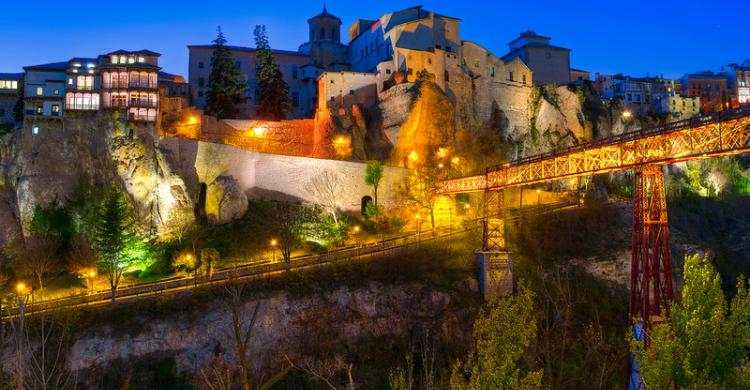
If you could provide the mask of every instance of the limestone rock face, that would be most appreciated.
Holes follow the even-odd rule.
[[[0,246],[16,233],[13,226],[23,226],[30,218],[35,207],[63,206],[78,187],[83,177],[88,177],[96,185],[104,187],[123,186],[133,199],[140,216],[139,227],[142,232],[166,233],[178,219],[182,224],[192,221],[192,200],[182,179],[172,171],[168,162],[155,145],[153,127],[127,125],[115,114],[101,113],[85,115],[70,113],[58,121],[47,121],[39,123],[40,130],[38,135],[32,135],[30,123],[0,142],[0,218],[3,222],[0,231]]]
[[[219,176],[207,185],[205,209],[206,215],[210,223],[217,224],[222,224],[227,223],[244,215],[248,207],[248,197],[243,193],[237,180],[230,176]]]
[[[436,329],[435,337],[453,340],[467,340],[470,333],[470,312],[454,294],[438,291],[418,284],[388,285],[373,283],[368,286],[354,290],[344,287],[328,292],[296,298],[280,292],[246,301],[241,308],[246,321],[258,305],[258,316],[251,343],[256,369],[261,370],[273,365],[277,357],[287,353],[292,360],[339,343],[352,344],[364,337],[391,337],[408,336],[410,332]],[[223,303],[206,305],[210,309],[191,319],[174,318],[163,320],[143,319],[144,326],[135,328],[126,336],[114,336],[107,328],[93,329],[75,342],[69,353],[68,360],[75,371],[94,366],[103,366],[114,359],[134,359],[154,353],[175,357],[180,369],[192,370],[207,360],[218,346],[225,351],[227,359],[237,359],[232,354],[233,338],[231,316]]]

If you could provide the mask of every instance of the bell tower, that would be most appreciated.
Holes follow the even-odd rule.
[[[331,41],[340,43],[340,31],[342,23],[341,19],[328,12],[325,3],[322,12],[308,20],[309,28],[309,42],[324,41]]]

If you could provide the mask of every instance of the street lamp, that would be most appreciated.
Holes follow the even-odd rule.
[[[88,272],[87,276],[89,280],[90,290],[90,294],[93,294],[94,292],[94,279],[96,276],[96,271],[94,270],[92,270]]]
[[[28,295],[28,288],[24,282],[18,282],[16,285],[16,291],[18,296],[19,312],[19,330],[18,335],[16,356],[17,356],[17,388],[23,388],[24,378],[25,374],[24,370],[25,362],[24,352],[21,346],[25,337],[24,334],[25,307],[26,299]]]
[[[276,262],[275,249],[278,243],[276,239],[272,239],[270,242],[270,243],[272,247],[272,254],[273,262]]]
[[[536,190],[537,196],[537,204],[539,207],[540,203],[540,190],[538,189]]]
[[[622,117],[625,119],[628,119],[632,117],[632,113],[631,112],[626,110],[622,113]]]
[[[360,226],[354,226],[353,231],[353,232],[355,236],[355,247],[359,247],[359,238],[358,238],[360,230]]]

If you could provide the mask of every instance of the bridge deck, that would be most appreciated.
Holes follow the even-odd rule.
[[[500,189],[562,179],[627,170],[643,165],[672,163],[684,161],[750,152],[750,108],[745,107],[671,123],[653,128],[640,130],[581,144],[562,150],[521,159],[489,168],[482,174],[451,179],[441,182],[441,193],[471,192]]]

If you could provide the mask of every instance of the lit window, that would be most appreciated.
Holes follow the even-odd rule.
[[[36,90],[36,95],[38,96],[42,96],[43,94],[43,87],[37,87]]]
[[[96,65],[92,63],[88,63],[87,66],[87,68],[91,69],[96,67]]]
[[[119,63],[122,64],[126,64],[127,62],[127,57],[125,56],[120,56],[120,58]]]
[[[73,85],[74,83],[74,78],[70,77],[69,79],[68,77],[68,85]]]
[[[138,61],[139,63],[143,63],[145,62],[145,58],[141,56],[139,58],[138,56]]]
[[[81,67],[81,64],[79,63],[74,63],[73,66],[79,68],[77,67]]]
[[[135,63],[135,58],[131,56],[132,57],[128,57],[128,64],[131,64]]]
[[[55,96],[59,96],[60,92],[60,90],[59,89],[55,89],[54,88],[53,93]]]
[[[51,107],[52,116],[59,116],[60,112],[60,105],[58,104],[53,104]]]
[[[37,135],[39,134],[40,129],[38,125],[34,125],[33,127],[32,125],[32,135],[36,136]]]
[[[111,63],[114,64],[118,64],[119,62],[119,57],[117,56],[111,56]]]

